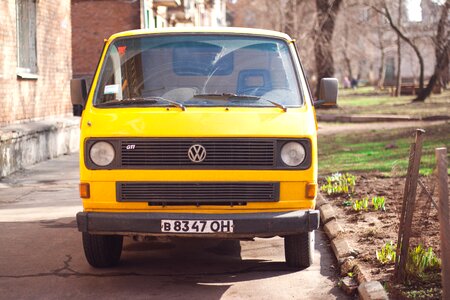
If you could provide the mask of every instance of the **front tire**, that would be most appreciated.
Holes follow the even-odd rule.
[[[99,235],[91,234],[84,232],[82,234],[84,253],[85,251],[85,256],[90,265],[96,268],[105,268],[112,267],[118,264],[122,252],[123,236],[113,235]]]
[[[284,240],[285,256],[286,262],[288,266],[293,268],[302,269],[310,267],[313,263],[314,239],[314,231],[293,235],[285,236]]]

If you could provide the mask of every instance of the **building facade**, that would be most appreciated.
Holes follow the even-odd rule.
[[[70,99],[70,82],[72,78],[85,77],[90,82],[105,40],[114,32],[143,28],[155,28],[181,25],[180,20],[187,20],[191,26],[215,26],[224,25],[224,3],[220,0],[74,0],[1,0],[0,5],[0,16],[2,26],[0,36],[0,178],[31,164],[67,153],[77,151],[79,146],[79,119],[72,116],[73,108]]]
[[[71,25],[70,0],[2,0],[0,4],[0,18],[2,22],[0,34],[0,179],[28,165],[60,155],[78,150],[79,128],[78,119],[72,117],[72,105],[70,99],[70,81],[72,77]]]
[[[2,22],[2,30],[0,30],[0,39],[1,43],[0,54],[0,127],[10,124],[22,123],[57,116],[63,116],[72,113],[72,106],[70,102],[70,80],[72,75],[71,40],[70,0],[48,0],[44,1],[28,0],[5,0],[0,2],[0,18]]]
[[[105,39],[115,32],[141,28],[140,13],[140,5],[139,1],[103,0],[72,0],[72,7],[71,11],[72,19],[72,50],[73,54],[72,58],[73,72],[74,77],[88,77],[92,76],[97,64]]]
[[[86,78],[89,84],[94,73],[105,39],[115,32],[144,28],[149,29],[178,26],[226,26],[225,19],[225,0],[98,0],[72,0],[72,29],[73,71],[73,78]]]

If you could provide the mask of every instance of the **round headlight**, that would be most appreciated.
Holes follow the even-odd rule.
[[[283,146],[281,150],[281,158],[283,162],[284,163],[289,166],[294,167],[299,165],[304,161],[306,154],[305,149],[300,143],[294,142],[289,142],[284,145]]]
[[[115,152],[113,147],[110,143],[102,141],[99,141],[92,145],[90,149],[90,158],[95,165],[102,167],[109,165],[114,159],[115,155]]]

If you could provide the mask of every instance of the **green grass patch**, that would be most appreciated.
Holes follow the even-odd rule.
[[[386,95],[380,95],[378,96],[360,96],[344,97],[340,98],[338,102],[340,107],[349,108],[360,107],[377,106],[381,105],[385,108],[386,106],[403,105],[410,103],[411,99],[410,97],[401,97],[397,98]]]
[[[348,88],[347,89],[341,88],[339,90],[339,95],[342,96],[346,96],[365,95],[365,96],[369,95],[378,94],[387,94],[388,92],[376,90],[374,87],[370,86],[363,86],[365,87],[360,87],[356,89],[352,89]]]
[[[372,171],[376,171],[384,173],[391,176],[403,176],[407,172],[410,143],[413,141],[414,130],[410,129],[382,130],[374,130],[363,132],[357,132],[350,134],[339,134],[332,136],[319,136],[318,142],[319,148],[319,173],[322,175],[339,172]],[[431,174],[435,166],[435,148],[440,147],[446,147],[450,150],[450,123],[427,127],[423,146],[420,173],[424,175]]]

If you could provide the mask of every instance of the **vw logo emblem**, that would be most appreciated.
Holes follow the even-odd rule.
[[[195,144],[191,146],[188,151],[188,156],[191,161],[195,163],[198,163],[203,162],[206,157],[206,151],[205,147],[199,144]]]

